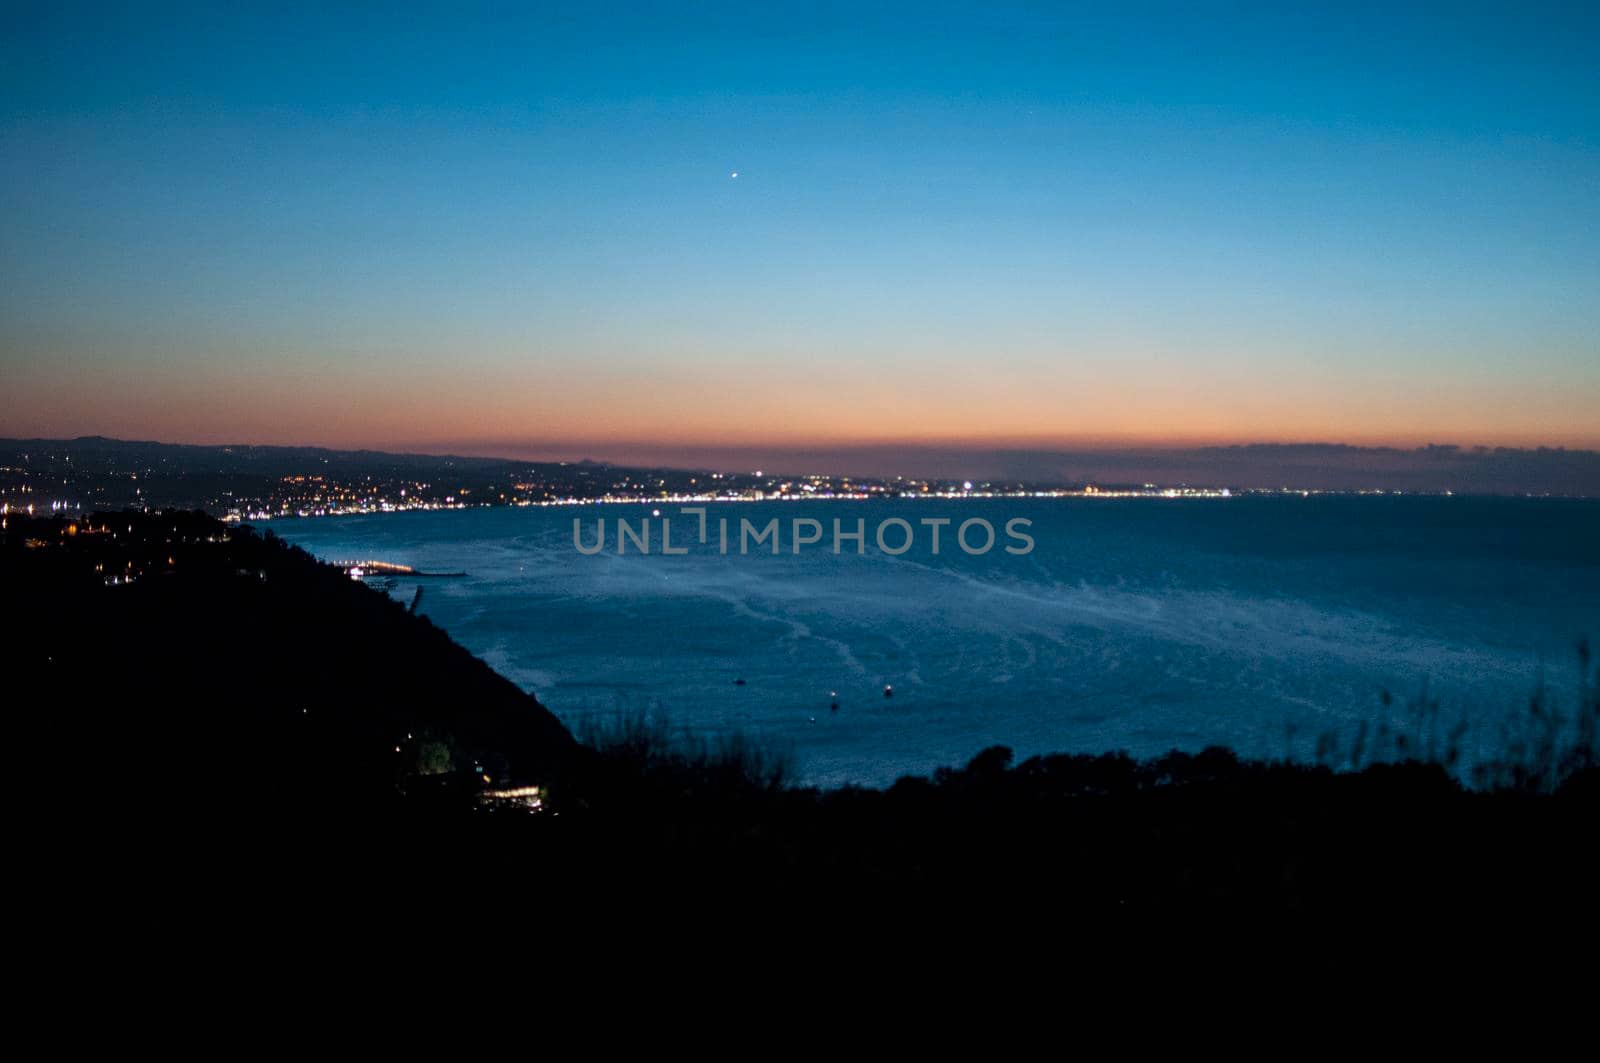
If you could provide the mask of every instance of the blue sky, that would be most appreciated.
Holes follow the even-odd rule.
[[[1594,6],[1330,6],[1317,13],[1267,5],[914,5],[628,5],[341,9],[7,6],[0,75],[0,368],[8,382],[0,433],[438,447],[692,445],[1313,439],[1600,445],[1600,16]]]

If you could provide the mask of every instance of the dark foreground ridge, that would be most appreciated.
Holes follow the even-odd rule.
[[[430,621],[284,541],[192,512],[118,512],[43,521],[9,513],[0,548],[0,568],[10,605],[12,675],[33,690],[31,721],[49,730],[69,763],[92,755],[99,769],[130,773],[180,794],[186,808],[385,807],[420,779],[445,776],[546,778],[562,771],[578,749],[570,734],[541,704],[456,644]]]
[[[978,896],[1003,900],[993,917],[1083,918],[1086,913],[1208,910],[1338,912],[1413,906],[1507,916],[1522,908],[1592,915],[1599,882],[1591,856],[1597,790],[1592,738],[1600,710],[1586,659],[1583,709],[1537,773],[1502,772],[1495,790],[1466,789],[1442,763],[1376,763],[1355,771],[1240,760],[1223,748],[1139,762],[1122,755],[1037,757],[1014,765],[1009,749],[990,748],[965,767],[902,780],[890,788],[819,791],[786,785],[783,760],[736,739],[688,744],[660,722],[628,718],[578,741],[541,705],[399,603],[278,540],[197,513],[113,513],[68,520],[8,515],[0,539],[0,575],[7,594],[6,687],[21,748],[40,751],[25,831],[78,852],[147,875],[203,859],[213,866],[250,865],[250,873],[217,879],[223,892],[356,875],[396,888],[445,887],[504,904],[536,884],[544,894],[621,887],[700,899],[782,895],[813,904],[892,902],[896,898],[968,905]]]

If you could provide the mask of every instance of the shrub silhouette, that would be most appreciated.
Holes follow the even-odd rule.
[[[1522,710],[1495,722],[1490,751],[1469,759],[1464,750],[1474,728],[1465,714],[1447,727],[1442,720],[1441,703],[1425,688],[1405,707],[1406,726],[1392,726],[1385,719],[1374,728],[1362,720],[1346,747],[1336,732],[1323,732],[1316,745],[1315,762],[1321,765],[1341,764],[1355,773],[1379,764],[1414,763],[1437,766],[1483,790],[1549,794],[1596,768],[1600,760],[1600,680],[1587,637],[1576,645],[1577,672],[1572,707],[1565,712],[1542,680]],[[1393,705],[1393,696],[1386,690],[1379,695],[1385,709]]]

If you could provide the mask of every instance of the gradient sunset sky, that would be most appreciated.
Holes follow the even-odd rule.
[[[1286,5],[741,5],[364,5],[331,15],[315,6],[5,5],[0,20],[0,433],[602,456],[894,443],[972,447],[1268,441],[1600,446],[1600,5],[1563,5]]]

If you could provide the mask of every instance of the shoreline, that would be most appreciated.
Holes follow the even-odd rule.
[[[329,517],[382,515],[491,509],[562,508],[602,505],[642,506],[764,504],[822,502],[902,502],[1027,500],[1210,501],[1325,497],[1346,498],[1467,499],[1521,501],[1596,502],[1595,497],[1539,494],[1506,495],[1392,490],[1386,489],[1356,490],[1305,489],[1158,488],[1149,490],[1093,489],[998,492],[973,491],[836,494],[789,494],[757,497],[739,496],[680,495],[652,498],[625,497],[573,498],[533,501],[372,506],[286,512],[230,513],[217,518],[232,524]]]

